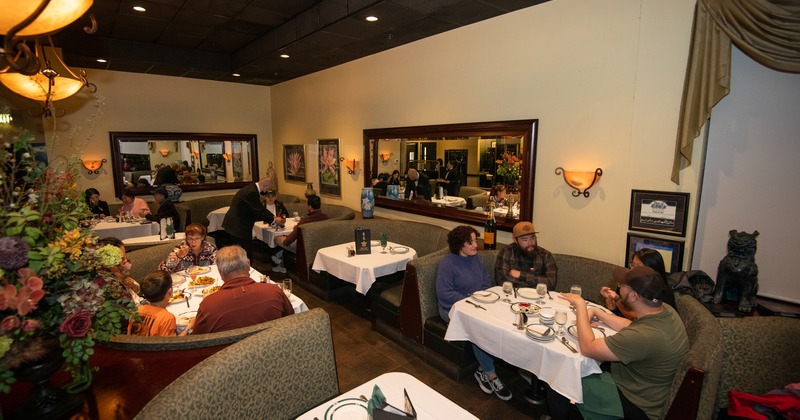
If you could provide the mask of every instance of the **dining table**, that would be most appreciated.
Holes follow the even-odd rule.
[[[443,207],[466,207],[466,199],[461,197],[455,196],[445,196],[441,198],[436,198],[434,195],[431,199],[433,204]]]
[[[541,303],[534,289],[522,288],[515,291],[516,296],[504,294],[500,286],[494,286],[455,303],[449,312],[450,320],[445,336],[447,341],[469,341],[486,352],[515,366],[533,373],[553,389],[576,403],[583,403],[582,377],[601,372],[600,364],[594,359],[581,355],[577,338],[572,335],[575,331],[575,315],[568,302],[552,291]],[[527,335],[526,328],[532,328],[544,332],[538,313],[545,308],[566,310],[568,318],[562,335],[550,341],[534,340]],[[514,310],[520,308],[520,304],[535,305],[526,307],[535,312],[528,314],[528,322],[522,330],[516,326],[519,316]],[[596,337],[612,335],[617,332],[602,324],[592,330]],[[577,351],[575,352],[562,342],[562,338]],[[593,306],[602,309],[600,305],[588,303]],[[507,297],[512,303],[503,302]],[[555,323],[552,328],[559,329]]]
[[[130,238],[141,237],[146,236],[159,235],[160,229],[160,224],[144,220],[138,220],[130,222],[119,222],[114,219],[109,217],[96,223],[91,229],[101,238],[114,237],[123,240]]]
[[[388,372],[377,377],[321,404],[299,416],[297,420],[336,420],[340,419],[351,420],[372,418],[367,411],[368,402],[364,398],[371,398],[376,384],[386,399],[386,404],[405,410],[405,395],[407,394],[418,419],[464,420],[478,418],[415,377],[407,373],[401,372]]]
[[[175,238],[161,239],[159,234],[127,238],[122,240],[123,243],[128,251],[149,246],[165,243],[179,243],[185,240],[185,232],[175,232]]]
[[[417,253],[413,248],[392,242],[387,242],[386,252],[381,252],[380,241],[371,240],[371,252],[367,254],[357,254],[350,256],[348,252],[349,247],[355,248],[355,242],[349,242],[319,249],[315,257],[312,269],[317,272],[324,271],[342,280],[355,284],[357,291],[365,296],[378,277],[386,276],[401,271],[405,270],[407,262],[417,257]]]
[[[289,235],[292,231],[295,225],[299,223],[300,218],[287,217],[284,226],[280,227],[259,221],[254,224],[252,234],[254,239],[260,240],[272,248],[276,248],[275,239],[276,237]],[[223,230],[222,225],[225,216],[230,206],[217,209],[209,213],[207,217],[209,221],[208,232]]]
[[[188,324],[189,320],[195,316],[200,305],[204,297],[203,291],[213,286],[222,286],[223,283],[218,268],[216,264],[198,267],[197,279],[203,276],[214,278],[214,282],[210,284],[195,287],[190,286],[191,278],[185,269],[172,274],[174,293],[183,290],[185,296],[188,295],[190,299],[179,299],[174,302],[169,303],[166,309],[176,317],[179,332]],[[289,299],[295,313],[305,312],[309,309],[303,300],[294,294],[290,294]],[[272,281],[269,277],[264,275],[257,270],[251,268],[250,277],[257,282],[266,282],[280,285],[278,282]]]

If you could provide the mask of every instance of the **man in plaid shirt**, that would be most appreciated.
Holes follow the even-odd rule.
[[[497,283],[501,284],[505,281],[511,281],[515,287],[528,287],[535,288],[538,282],[546,282],[548,290],[555,290],[558,270],[554,259],[551,253],[545,249],[537,245],[537,233],[532,223],[525,221],[516,224],[513,229],[513,235],[514,243],[502,250],[497,257],[495,277]]]

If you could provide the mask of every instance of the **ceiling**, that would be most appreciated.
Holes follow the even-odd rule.
[[[97,33],[85,34],[81,27],[89,25],[89,18],[80,19],[55,36],[54,43],[63,48],[65,62],[73,67],[175,76],[270,86],[453,29],[541,3],[546,0],[208,0],[95,0],[90,10],[97,22]],[[367,15],[379,17],[378,22],[366,22]],[[135,5],[146,7],[146,12],[133,11]],[[284,52],[290,58],[279,58]],[[106,63],[97,62],[101,57]]]

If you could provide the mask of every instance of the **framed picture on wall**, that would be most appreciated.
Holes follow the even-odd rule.
[[[283,145],[284,169],[284,177],[286,181],[305,183],[306,175],[306,166],[305,145]]]
[[[689,198],[689,193],[676,193],[640,190],[632,190],[629,224],[629,230],[643,231],[684,237],[686,235],[687,209]]]
[[[629,233],[627,237],[626,261],[629,265],[634,253],[644,248],[650,248],[657,251],[662,255],[667,273],[672,273],[682,271],[682,265],[684,254],[684,243],[680,241],[643,236]]]
[[[339,158],[340,156],[339,139],[318,139],[318,145],[319,167],[319,189],[321,194],[333,195],[341,198],[341,170]]]

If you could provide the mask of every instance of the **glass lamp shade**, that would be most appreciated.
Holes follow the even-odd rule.
[[[41,102],[46,102],[48,98],[48,91],[49,79],[40,73],[30,76],[17,73],[4,73],[0,75],[0,82],[15,93],[30,99]],[[65,99],[77,93],[84,85],[82,81],[68,77],[56,76],[50,94],[50,101],[56,101]]]
[[[576,197],[582,195],[589,198],[589,194],[588,190],[594,186],[600,179],[603,174],[602,168],[597,168],[594,172],[582,171],[568,171],[558,166],[555,171],[557,175],[563,175],[564,181],[575,191],[572,191],[572,195]]]
[[[21,37],[38,37],[56,32],[76,20],[85,13],[93,3],[93,0],[51,0],[49,4],[37,18],[26,27],[21,30],[15,35]],[[0,35],[5,35],[13,27],[33,14],[41,2],[37,0],[0,0]]]

